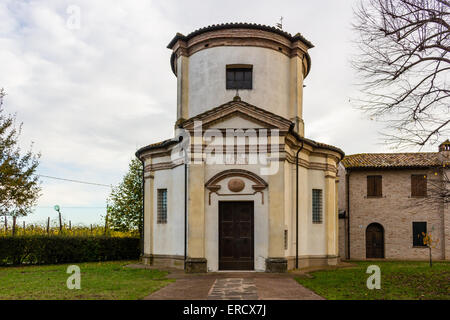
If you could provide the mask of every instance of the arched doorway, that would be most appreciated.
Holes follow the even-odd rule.
[[[381,224],[377,223],[372,223],[367,227],[366,232],[366,258],[384,258],[384,230]]]

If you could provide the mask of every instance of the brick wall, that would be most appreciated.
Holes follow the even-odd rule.
[[[439,244],[432,252],[434,259],[450,259],[450,236],[449,209],[442,206],[418,205],[424,200],[411,198],[411,174],[427,174],[431,179],[435,171],[431,170],[388,170],[384,171],[351,171],[350,176],[350,229],[351,259],[366,259],[366,249],[365,234],[367,226],[372,223],[380,223],[384,229],[385,259],[428,260],[428,249],[413,247],[412,222],[427,222],[427,231],[432,233],[433,237],[439,238]],[[382,188],[383,196],[379,198],[367,198],[367,175],[382,175]],[[340,220],[340,227],[339,243],[340,248],[345,248],[345,235],[344,220]],[[345,188],[340,187],[340,210],[344,207],[346,197]],[[340,183],[345,183],[345,178],[341,175]],[[444,209],[446,217],[444,221]],[[444,256],[444,249],[447,254]],[[340,256],[344,256],[343,251]]]

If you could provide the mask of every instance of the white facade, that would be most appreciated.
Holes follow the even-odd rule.
[[[340,149],[303,138],[302,101],[303,80],[311,68],[307,50],[313,46],[300,35],[292,36],[275,28],[246,24],[232,24],[201,29],[187,36],[177,35],[169,46],[173,51],[172,68],[177,77],[178,111],[177,132],[183,133],[184,139],[180,142],[178,137],[141,148],[136,154],[145,164],[144,221],[144,263],[184,267],[187,272],[201,272],[244,268],[259,271],[279,271],[317,264],[335,264],[339,258],[336,179],[337,165],[344,155]],[[207,138],[212,129],[216,135],[226,134],[231,130],[256,136],[244,138],[232,138],[232,149],[225,149],[238,161],[209,163],[209,154],[220,138]],[[252,89],[230,90],[226,89],[226,71],[228,65],[252,65]],[[157,217],[161,209],[157,194],[159,189],[167,189],[167,222],[159,223]],[[313,189],[321,190],[321,202],[315,204],[316,211],[321,210],[321,221],[313,223]],[[266,133],[269,144],[265,163],[259,157]],[[187,140],[192,149],[187,158],[179,150]],[[269,174],[265,171],[270,165],[278,168]],[[252,205],[252,209],[241,205],[242,200]],[[296,203],[296,189],[298,189],[298,209]],[[242,146],[236,145],[239,141],[246,141]],[[257,163],[250,160],[256,154]],[[296,178],[298,160],[298,186]],[[251,224],[250,233],[246,227]],[[198,131],[198,123],[203,125]]]

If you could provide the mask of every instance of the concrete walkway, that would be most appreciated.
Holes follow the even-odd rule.
[[[325,299],[299,284],[293,279],[296,274],[277,274],[253,272],[230,272],[210,273],[203,275],[190,275],[177,272],[173,274],[169,274],[169,278],[174,278],[176,281],[146,297],[145,300],[322,300]]]

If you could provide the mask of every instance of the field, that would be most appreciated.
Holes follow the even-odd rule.
[[[31,236],[36,235],[54,235],[77,236],[101,236],[122,237],[139,236],[139,231],[135,231],[123,232],[114,230],[110,228],[106,228],[101,225],[92,225],[88,226],[78,225],[73,226],[63,225],[61,229],[57,226],[49,226],[37,224],[29,224],[24,227],[20,223],[14,227],[14,235],[18,236],[23,235]],[[11,223],[7,229],[3,225],[0,229],[0,237],[5,236],[13,236],[13,229]]]
[[[137,262],[129,261],[78,263],[81,273],[81,289],[68,289],[66,283],[67,279],[71,274],[66,273],[68,265],[27,266],[23,267],[0,267],[0,300],[21,299],[21,300],[38,299],[52,300],[57,299],[109,299],[120,300],[141,299],[173,281],[165,278],[167,273],[156,270],[126,268],[125,265]]]
[[[313,278],[303,277],[295,278],[299,283],[327,299],[358,300],[376,299],[377,300],[401,300],[408,299],[419,300],[442,299],[450,300],[450,262],[434,262],[431,268],[427,262],[397,262],[378,261],[374,262],[355,262],[357,267],[341,269],[316,271],[309,274]],[[366,283],[367,279],[371,274],[366,273],[368,265],[379,265],[381,273],[381,289],[368,290]]]

